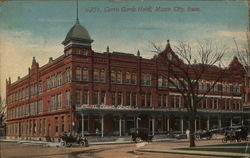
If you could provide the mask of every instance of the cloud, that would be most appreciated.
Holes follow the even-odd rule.
[[[246,41],[246,32],[240,32],[226,31],[218,31],[217,30],[216,35],[219,36],[226,38],[231,38],[237,40],[235,41],[239,41],[241,42]]]
[[[63,46],[53,39],[44,39],[41,37],[34,36],[31,32],[27,31],[23,31],[19,32],[15,31],[1,30],[0,33],[1,34],[0,41],[0,49],[1,53],[0,60],[0,77],[1,85],[0,83],[1,96],[5,96],[5,79],[11,76],[12,82],[16,81],[17,77],[18,76],[22,77],[28,74],[28,67],[32,66],[31,65],[33,55],[41,66],[47,63],[49,57],[57,57],[61,55],[63,50]]]

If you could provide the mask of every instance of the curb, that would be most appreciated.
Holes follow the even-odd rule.
[[[145,152],[162,153],[167,153],[176,154],[191,155],[208,156],[212,156],[229,157],[238,157],[236,158],[243,157],[250,157],[250,154],[231,153],[225,152],[213,152],[205,151],[207,152],[195,151],[178,150],[173,150],[169,149],[163,150],[145,149],[139,149],[135,151],[141,152]]]

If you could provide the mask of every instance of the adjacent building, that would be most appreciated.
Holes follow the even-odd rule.
[[[64,132],[69,133],[80,133],[83,135],[97,135],[101,136],[112,135],[121,136],[128,135],[131,128],[140,127],[148,128],[153,135],[166,133],[168,131],[173,130],[183,132],[188,128],[188,124],[186,110],[183,103],[183,99],[174,86],[168,83],[169,74],[168,71],[168,65],[165,59],[169,53],[174,53],[171,48],[169,40],[165,49],[159,54],[151,59],[142,58],[139,51],[135,55],[127,53],[117,52],[110,52],[108,46],[106,52],[100,53],[94,51],[91,46],[92,40],[87,30],[77,20],[76,24],[71,28],[62,44],[64,45],[64,54],[55,59],[50,58],[48,64],[40,66],[34,57],[32,63],[27,75],[12,83],[10,78],[6,80],[7,116],[7,137],[18,138],[46,139],[46,137],[57,138]],[[196,129],[203,129],[220,128],[236,124],[240,124],[248,117],[247,112],[243,112],[242,102],[242,98],[244,82],[244,70],[242,66],[235,57],[225,70],[225,74],[200,104],[198,108],[198,116],[196,120]],[[212,84],[216,77],[214,72],[222,68],[215,67],[205,75],[197,89],[201,95]]]

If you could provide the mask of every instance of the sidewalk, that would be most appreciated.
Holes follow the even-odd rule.
[[[235,153],[227,152],[217,152],[205,151],[207,152],[201,151],[196,151],[182,150],[166,149],[140,149],[136,151],[143,152],[147,152],[162,153],[179,154],[189,155],[193,155],[208,156],[212,156],[229,157],[246,157],[246,158],[250,157],[250,154]]]

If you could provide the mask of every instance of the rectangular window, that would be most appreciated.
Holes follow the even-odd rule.
[[[135,85],[136,83],[136,75],[137,74],[133,73],[131,75],[131,84]]]
[[[151,75],[150,74],[146,74],[142,73],[141,78],[141,85],[146,86],[150,86],[151,84]]]
[[[128,93],[127,91],[126,96],[126,105],[129,106],[131,105],[131,103],[130,99],[131,93]]]
[[[106,93],[107,92],[103,91],[101,93],[101,104],[105,104],[105,99]]]
[[[63,117],[62,115],[61,120],[61,131],[62,133],[66,130],[65,129],[64,116]]]
[[[89,91],[85,90],[83,92],[83,104],[88,104],[88,92]]]
[[[43,103],[42,105],[43,101],[41,100],[39,100],[38,105],[38,113],[42,113],[43,109]]]
[[[100,82],[105,82],[105,70],[101,70],[100,75]]]
[[[99,82],[99,70],[98,69],[94,69],[94,82]]]
[[[80,100],[81,92],[82,91],[78,90],[76,92],[76,98],[75,102],[76,106],[79,106],[80,104]]]
[[[125,81],[126,84],[130,84],[131,82],[131,76],[130,72],[126,72]]]
[[[50,88],[50,78],[47,78],[46,81],[46,89],[49,90]]]
[[[117,105],[115,103],[116,93],[114,92],[112,92],[112,105]]]
[[[163,87],[163,76],[160,75],[158,78],[158,87]]]
[[[151,94],[147,94],[147,106],[150,107],[151,105]]]
[[[162,105],[162,95],[160,93],[158,96],[158,107],[161,107]]]
[[[122,94],[123,93],[119,92],[117,94],[117,105],[122,105]]]
[[[57,108],[60,109],[62,108],[62,94],[58,94],[57,97],[57,101],[58,103]]]
[[[94,104],[96,104],[97,106],[98,102],[98,91],[94,91]]]
[[[136,93],[132,93],[132,106],[136,106]]]
[[[145,102],[146,100],[144,92],[141,96],[141,105],[144,106],[145,106]]]
[[[39,94],[42,93],[42,81],[39,81],[38,84],[38,92]]]
[[[29,94],[29,89],[30,88],[26,87],[26,93],[25,91],[26,95],[26,98],[28,98]]]
[[[167,105],[167,96],[165,95],[161,96],[163,97],[162,99],[163,103],[163,106],[166,107]]]
[[[151,84],[151,76],[152,75],[148,74],[146,76],[146,86],[150,86]]]
[[[57,87],[56,86],[56,78],[54,74],[51,78],[52,82],[52,84],[51,88]]]
[[[58,117],[55,117],[54,121],[55,131],[56,136],[58,136]]]
[[[57,74],[57,86],[61,86],[62,84],[62,73],[61,72]]]
[[[111,83],[116,83],[116,73],[117,72],[113,71],[111,73]]]
[[[88,69],[86,68],[84,68],[82,72],[82,80],[84,81],[88,81]]]
[[[81,68],[80,67],[76,67],[75,75],[75,79],[76,81],[80,81],[81,79]]]
[[[71,92],[70,91],[66,91],[66,106],[68,109],[71,105]]]
[[[67,68],[66,71],[66,82],[71,82],[71,68]]]

